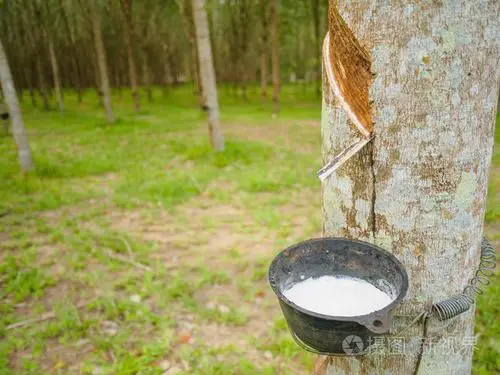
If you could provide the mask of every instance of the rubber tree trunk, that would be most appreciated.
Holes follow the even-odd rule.
[[[17,148],[19,161],[22,172],[27,172],[34,169],[34,165],[31,154],[28,138],[25,132],[21,111],[17,97],[16,92],[12,78],[11,72],[1,39],[0,42],[0,82],[5,98],[5,100],[12,123],[12,130]]]
[[[60,76],[57,58],[55,52],[53,42],[51,39],[49,42],[49,52],[52,71],[54,81],[54,85],[58,107],[60,112],[64,111],[64,106],[61,87]]]
[[[143,51],[143,67],[142,65],[143,73],[143,81],[142,83],[145,89],[147,95],[148,101],[150,104],[153,100],[152,91],[152,86],[151,69],[149,63],[149,61],[147,51]]]
[[[108,123],[114,123],[114,117],[111,105],[111,93],[107,66],[105,49],[104,48],[99,10],[95,8],[97,5],[93,2],[89,2],[90,9],[91,13],[92,25],[97,61],[99,72],[102,95],[102,99],[105,109]]]
[[[33,107],[37,107],[36,95],[33,82],[33,77],[32,70],[30,69],[24,69],[26,80],[28,86],[28,90],[31,98],[31,102]],[[28,64],[31,65],[33,64]]]
[[[199,59],[196,38],[193,38],[193,42],[190,49],[191,51],[191,61],[192,59],[191,68],[194,82],[195,92],[201,105],[202,106],[206,105],[206,101],[204,97],[202,92],[200,74]]]
[[[134,40],[135,36],[134,31],[134,27],[132,17],[132,4],[131,0],[121,0],[121,2],[125,18],[125,33],[127,49],[127,57],[129,69],[129,73],[132,95],[134,103],[134,108],[137,113],[140,109],[140,97],[138,87],[138,83],[136,66],[134,56]]]
[[[171,78],[170,80],[172,74],[169,67],[169,58],[168,60],[169,55],[168,44],[164,41],[162,41],[163,61],[163,94],[165,98],[168,94],[169,88],[171,82]]]
[[[72,83],[77,94],[78,103],[82,103],[83,97],[83,93],[81,79],[81,71],[79,62],[81,54],[75,53],[70,57],[71,63],[69,69],[71,72],[71,78],[70,82]],[[76,42],[75,44],[76,36],[75,38],[74,28],[72,28],[67,11],[61,11],[62,19],[62,24],[70,42],[71,48],[75,48]]]
[[[270,36],[271,40],[272,60],[272,70],[273,92],[273,105],[274,103],[273,112],[277,115],[279,112],[279,104],[280,82],[280,73],[279,52],[278,27],[278,0],[270,0]]]
[[[42,98],[44,109],[44,110],[49,111],[50,109],[50,105],[48,97],[47,88],[46,86],[44,73],[42,65],[40,58],[37,57],[35,62],[36,66],[38,79],[39,87],[39,92]]]
[[[316,70],[318,75],[315,78],[316,92],[318,97],[320,96],[321,90],[319,78],[321,69],[321,52],[320,29],[320,5],[319,0],[311,0],[311,6],[313,19],[314,33],[315,50],[316,64]]]
[[[192,6],[192,0],[186,0],[181,8],[182,21],[185,34],[189,44],[189,48],[190,54],[189,58],[190,70],[190,74],[194,84],[194,89],[200,103],[202,107],[205,105],[205,101],[202,96],[201,84],[199,77],[199,71],[198,52],[196,44],[195,26],[194,25]]]
[[[209,134],[212,145],[215,149],[220,151],[224,149],[224,139],[220,124],[219,113],[219,107],[217,94],[216,79],[215,75],[208,23],[205,7],[205,0],[192,0],[193,14],[197,43],[200,73],[200,78],[203,95],[206,101],[206,109],[208,116]]]
[[[478,3],[465,0],[430,2],[391,2],[376,0],[367,2],[331,1],[329,17],[330,54],[324,64],[322,130],[324,162],[339,153],[358,133],[352,123],[354,117],[362,118],[367,108],[373,121],[374,140],[323,182],[324,235],[343,236],[372,242],[392,252],[403,262],[409,275],[410,287],[404,302],[393,314],[393,336],[385,340],[381,353],[359,357],[334,357],[319,360],[317,364],[321,374],[413,374],[417,363],[423,324],[415,324],[406,333],[399,333],[405,342],[404,354],[390,353],[389,340],[432,304],[460,293],[472,277],[478,264],[493,141],[495,110],[498,95],[500,47],[498,40],[500,4],[497,0],[485,0]],[[440,323],[430,318],[428,333],[432,340],[423,354],[418,374],[470,374],[471,368],[474,309],[452,320]],[[366,53],[373,78],[366,80],[351,74]],[[337,71],[339,95],[334,94],[326,76],[327,64]],[[358,101],[368,96],[368,104]]]
[[[261,84],[261,95],[264,100],[267,98],[267,90],[268,60],[268,52],[269,48],[268,43],[268,15],[267,8],[268,0],[261,0],[260,3],[261,30],[260,72]]]

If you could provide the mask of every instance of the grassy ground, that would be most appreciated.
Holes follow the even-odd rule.
[[[190,88],[182,87],[164,96],[159,90],[139,114],[132,113],[129,95],[115,93],[114,107],[118,120],[114,127],[107,126],[94,94],[89,92],[80,105],[73,96],[66,95],[67,113],[43,112],[25,103],[25,117],[37,166],[36,175],[20,177],[12,139],[0,136],[0,285],[0,374],[175,374],[243,374],[308,373],[314,357],[299,350],[290,337],[266,279],[267,266],[274,253],[289,244],[321,233],[320,187],[314,171],[320,166],[320,105],[311,89],[284,87],[281,117],[272,119],[269,106],[262,106],[254,91],[250,103],[244,103],[227,88],[221,91],[223,125],[227,140],[227,151],[217,155],[209,148],[204,117],[197,108]],[[478,312],[478,347],[475,365],[477,374],[491,374],[500,359],[498,314],[499,278],[480,301]],[[500,153],[496,150],[486,227],[495,242],[500,243],[499,220]],[[15,322],[24,322],[24,326],[12,328]]]

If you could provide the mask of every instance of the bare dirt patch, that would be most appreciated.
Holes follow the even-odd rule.
[[[301,120],[301,121],[280,122],[269,126],[253,126],[241,124],[229,124],[224,129],[226,133],[237,138],[243,138],[261,142],[273,146],[279,145],[286,148],[297,149],[297,140],[302,132],[309,135],[313,132],[320,132],[320,121]],[[318,147],[309,143],[306,144],[302,143],[300,149],[303,152],[318,152]]]
[[[39,363],[41,364],[41,373],[60,373],[62,370],[65,373],[78,373],[82,362],[94,349],[89,339],[82,339],[70,344],[60,344],[55,340],[51,340],[47,341],[45,350],[40,355]],[[15,352],[11,355],[10,362],[10,367],[20,371],[23,367],[23,362],[33,357],[33,353],[29,350],[20,350]]]
[[[167,257],[188,255],[194,253],[202,253],[205,258],[210,254],[217,255],[236,248],[244,248],[254,255],[269,249],[268,245],[272,243],[272,239],[260,233],[262,228],[250,214],[239,204],[223,204],[213,199],[206,197],[197,197],[175,208],[174,214],[161,210],[145,214],[143,210],[135,211],[112,211],[109,216],[112,229],[126,232],[156,243],[160,252]]]

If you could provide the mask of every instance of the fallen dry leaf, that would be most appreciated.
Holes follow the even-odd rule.
[[[192,336],[188,333],[184,333],[179,336],[179,341],[183,344],[188,344],[192,342]]]

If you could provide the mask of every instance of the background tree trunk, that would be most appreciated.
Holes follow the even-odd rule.
[[[121,0],[121,2],[125,19],[125,31],[127,51],[127,55],[129,70],[130,82],[134,104],[134,108],[137,113],[140,109],[140,98],[138,88],[137,78],[137,74],[134,56],[134,28],[132,18],[132,7],[131,0]]]
[[[50,109],[50,105],[48,97],[47,88],[46,86],[44,73],[41,60],[40,61],[40,56],[37,56],[35,62],[37,71],[39,87],[39,92],[42,98],[44,109],[44,110],[49,111]]]
[[[204,0],[192,0],[193,14],[197,40],[200,72],[200,77],[203,94],[206,100],[206,104],[208,115],[209,130],[211,143],[215,149],[220,151],[224,149],[224,139],[220,125],[216,82],[213,61],[207,17]]]
[[[103,104],[105,108],[108,123],[114,123],[114,117],[111,105],[111,93],[106,59],[106,55],[103,42],[101,24],[99,10],[95,8],[97,5],[90,1],[89,3],[91,14],[93,34],[94,34],[94,40],[98,64]]]
[[[364,47],[370,57],[373,76],[369,92],[375,139],[323,183],[324,234],[328,236],[342,236],[369,241],[393,252],[404,264],[409,275],[410,287],[403,304],[393,314],[393,332],[398,332],[431,304],[460,293],[472,277],[478,264],[480,244],[483,230],[484,208],[488,174],[492,152],[495,111],[498,93],[500,48],[498,39],[500,3],[494,0],[484,1],[481,6],[465,0],[428,3],[424,6],[378,0],[357,3],[330,0],[330,36],[333,28],[338,32],[343,17],[359,44],[351,38],[330,38],[332,50],[348,50],[345,44],[351,44],[351,51]],[[433,350],[424,351],[419,374],[470,374],[472,351],[465,343],[473,337],[474,309],[452,320],[440,323],[430,319],[428,336],[432,337]],[[402,335],[406,344],[404,355],[392,355],[385,350],[378,354],[359,357],[335,357],[325,360],[327,367],[322,374],[413,374],[416,366],[423,325],[417,324]],[[341,151],[358,133],[351,124],[352,116],[332,93],[332,88],[324,75],[322,130],[324,160]],[[363,84],[355,83],[351,90],[362,89]],[[349,68],[344,61],[342,66],[348,73]],[[404,25],[395,32],[394,25]],[[339,14],[332,10],[337,3]]]
[[[33,170],[34,166],[29,145],[28,137],[25,132],[21,111],[17,97],[9,65],[2,43],[0,39],[0,81],[11,120],[12,124],[12,129],[18,152],[18,156],[21,169],[24,173]]]
[[[321,73],[321,52],[320,29],[320,5],[319,0],[311,0],[311,8],[313,17],[314,39],[315,44],[316,66],[316,71],[318,75],[315,79],[316,88],[316,92],[319,98],[321,91],[321,87],[319,81],[319,76]]]
[[[78,53],[76,53],[71,56],[71,76],[70,81],[74,87],[77,94],[78,99],[78,103],[82,103],[83,99],[83,92],[82,88],[81,77],[80,58]],[[76,48],[75,35],[74,29],[70,23],[69,16],[66,10],[62,12],[62,22],[69,41],[70,47],[72,48]]]
[[[268,41],[268,15],[267,8],[268,0],[261,0],[260,3],[261,32],[260,70],[261,86],[261,94],[263,99],[267,99],[267,90],[268,58],[268,52],[269,48]]]
[[[149,63],[148,55],[146,51],[144,51],[143,54],[143,67],[142,65],[143,73],[143,85],[145,89],[147,95],[148,101],[149,102],[151,103],[153,101],[152,90],[151,75],[151,71]]]
[[[162,53],[163,59],[162,57],[163,63],[163,94],[165,98],[168,94],[170,82],[170,77],[172,74],[169,67],[169,62],[168,55],[169,57],[168,44],[164,41],[162,41],[162,49],[163,55]]]
[[[55,47],[51,39],[49,42],[49,51],[52,71],[53,75],[55,92],[59,110],[61,113],[64,109],[63,100],[61,86],[59,70],[57,59],[54,48]]]
[[[279,52],[278,27],[278,0],[270,0],[270,33],[271,39],[272,61],[272,69],[273,91],[273,98],[274,108],[273,110],[275,114],[279,114],[279,104],[280,82],[280,73]]]
[[[200,70],[199,63],[198,48],[196,43],[196,38],[194,37],[192,45],[190,46],[191,52],[191,59],[193,59],[193,63],[191,63],[191,68],[193,77],[195,92],[197,94],[199,101],[202,106],[206,105],[206,100],[203,95],[201,87]]]
[[[32,70],[30,69],[26,69],[25,71],[26,81],[28,86],[28,90],[31,98],[31,102],[33,107],[37,107],[36,95],[35,90],[35,86],[33,83],[33,77]]]
[[[194,84],[194,90],[198,97],[201,106],[205,106],[205,101],[202,96],[201,85],[199,75],[199,66],[198,51],[196,43],[195,27],[194,25],[192,5],[192,0],[184,0],[181,4],[180,8],[180,12],[182,17],[182,21],[184,32],[189,44],[189,54],[190,74]]]

